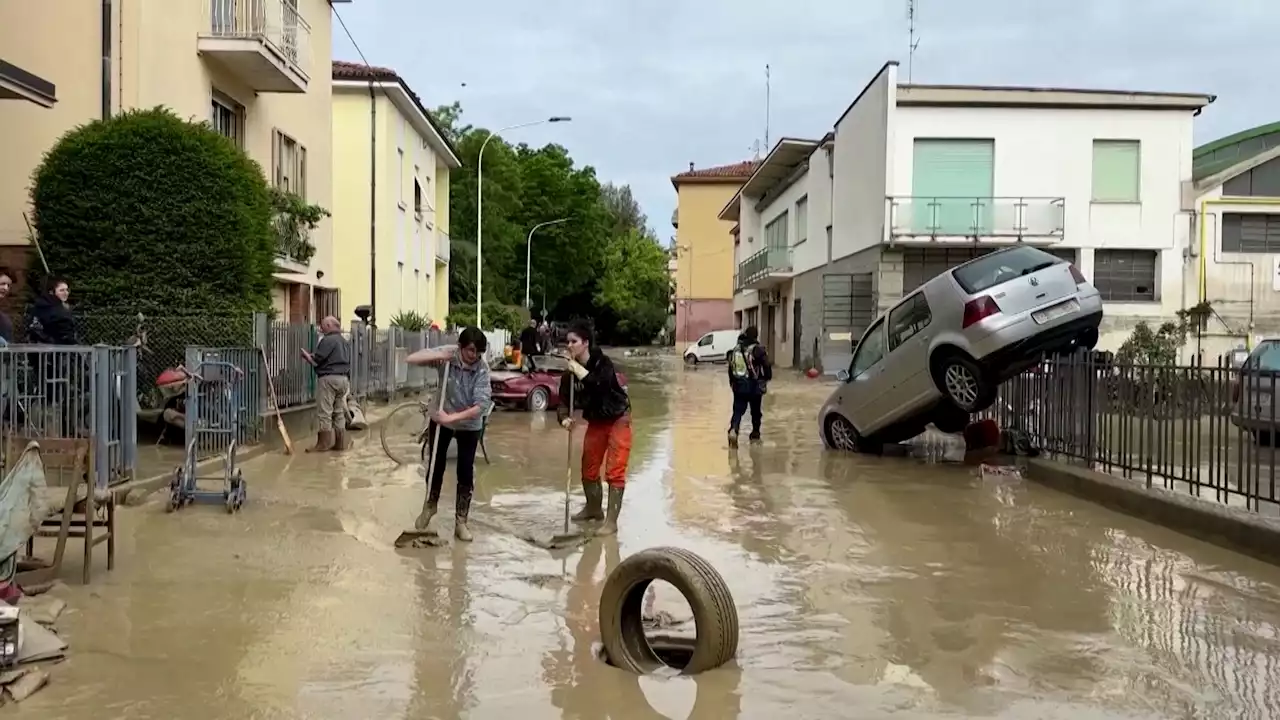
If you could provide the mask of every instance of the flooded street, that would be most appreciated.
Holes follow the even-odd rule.
[[[498,531],[494,525],[555,532],[561,521],[566,439],[551,416],[506,412],[494,416],[486,440],[492,464],[478,459],[472,545],[394,551],[390,543],[417,515],[424,488],[416,468],[396,468],[365,433],[345,457],[270,454],[245,465],[250,500],[240,516],[227,516],[220,506],[198,506],[167,516],[156,502],[122,512],[118,568],[66,593],[72,609],[59,625],[72,647],[49,687],[11,712],[14,717],[56,719],[441,718],[834,718],[1261,718],[1280,717],[1280,569],[1015,479],[979,480],[966,468],[823,453],[814,416],[830,384],[779,379],[766,398],[764,444],[729,451],[724,436],[730,397],[723,368],[680,369],[676,357],[624,363],[631,385],[636,433],[620,534],[559,557]],[[595,659],[597,600],[606,573],[623,556],[658,545],[678,545],[705,556],[727,579],[739,608],[742,636],[737,663],[696,677],[636,678]],[[452,507],[450,468],[442,510]]]

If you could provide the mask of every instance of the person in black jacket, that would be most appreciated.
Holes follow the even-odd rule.
[[[523,358],[531,358],[536,355],[541,355],[545,350],[540,345],[536,321],[531,320],[528,326],[522,330],[519,336],[519,348]]]
[[[52,278],[47,285],[48,290],[33,301],[28,324],[28,339],[37,344],[62,345],[77,345],[78,340],[74,316],[68,303],[69,287],[65,280],[58,278]]]
[[[758,344],[758,329],[750,325],[739,335],[738,344],[726,354],[730,384],[734,400],[728,435],[729,447],[737,447],[740,426],[743,415],[750,409],[753,430],[748,438],[753,442],[760,441],[762,422],[762,399],[767,390],[767,384],[772,378],[772,370],[766,350]]]
[[[13,322],[7,312],[0,311],[0,337],[3,341],[0,345],[7,345],[14,343],[14,327]],[[7,268],[0,267],[0,301],[7,297],[11,294],[13,283],[13,276],[11,271]]]
[[[616,534],[624,493],[632,440],[629,396],[620,383],[612,361],[594,344],[592,329],[584,322],[576,322],[570,325],[567,337],[570,370],[562,376],[559,389],[560,404],[556,412],[560,425],[571,431],[575,423],[568,406],[571,391],[575,411],[580,410],[587,425],[582,454],[581,481],[586,503],[584,509],[572,517],[574,521],[580,523],[605,520],[595,533],[602,536]],[[601,477],[602,465],[606,468],[604,480],[609,486],[607,516],[602,508],[603,492]]]

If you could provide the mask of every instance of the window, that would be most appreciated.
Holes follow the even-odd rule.
[[[422,187],[415,176],[414,183],[414,210],[416,217],[420,220],[423,214],[423,194]]]
[[[707,334],[700,339],[697,344],[699,347],[703,347],[710,346],[714,340],[714,336],[710,334]]]
[[[796,238],[795,245],[799,245],[807,240],[808,232],[808,226],[807,209],[808,203],[807,196],[799,199],[795,205],[796,229]]]
[[[788,246],[788,234],[787,230],[788,212],[784,211],[766,224],[764,230],[765,244],[767,248],[784,248]]]
[[[1096,250],[1094,254],[1094,284],[1104,301],[1121,302],[1152,302],[1156,300],[1155,286],[1157,251],[1151,250]]]
[[[1268,161],[1225,182],[1222,188],[1223,196],[1242,197],[1275,197],[1280,196],[1280,158]],[[1271,136],[1275,146],[1280,146],[1280,131]]]
[[[1242,253],[1280,253],[1280,214],[1258,214],[1224,213],[1221,217],[1221,252]]]
[[[833,229],[832,225],[827,225],[826,230],[827,256],[828,263],[833,259]]]
[[[1272,341],[1262,341],[1255,349],[1244,365],[1245,370],[1280,371],[1280,342]]]
[[[876,322],[865,336],[857,348],[851,361],[849,374],[851,379],[856,378],[880,362],[885,354],[884,319]]]
[[[1116,203],[1135,203],[1140,201],[1140,142],[1132,140],[1095,140],[1093,144],[1092,197],[1093,202]]]
[[[294,139],[280,131],[276,130],[273,137],[273,174],[275,186],[282,190],[296,195],[303,199],[306,199],[306,149]]]
[[[888,318],[889,328],[889,350],[893,351],[930,324],[931,320],[931,312],[923,292],[919,292],[900,304],[891,311]]]
[[[212,93],[211,108],[211,125],[216,132],[230,139],[238,147],[243,148],[244,138],[245,112],[243,107],[227,96],[214,89]]]
[[[1062,262],[1061,259],[1035,248],[1028,246],[1019,246],[1012,249],[987,255],[963,265],[954,271],[953,277],[966,293],[972,294],[984,291],[1019,277],[1029,275]]]

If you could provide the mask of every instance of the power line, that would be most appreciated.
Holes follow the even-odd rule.
[[[340,13],[337,7],[329,3],[335,17],[338,21],[344,33],[355,49],[363,62],[367,67],[371,67],[371,65],[350,31]]]

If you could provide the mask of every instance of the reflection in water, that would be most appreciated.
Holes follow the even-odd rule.
[[[814,417],[830,386],[818,381],[778,378],[765,400],[764,443],[729,451],[724,434],[730,398],[722,369],[681,369],[678,358],[621,361],[631,380],[636,436],[620,537],[596,541],[562,559],[501,532],[498,526],[551,533],[560,526],[568,436],[544,416],[510,411],[494,415],[487,440],[493,464],[477,466],[476,542],[470,546],[395,552],[389,542],[416,514],[424,482],[411,468],[394,469],[366,439],[344,457],[268,456],[245,465],[254,493],[243,514],[232,517],[208,507],[168,517],[153,506],[122,511],[119,567],[68,593],[73,611],[59,625],[72,641],[70,662],[54,669],[52,685],[20,706],[20,713],[47,720],[124,717],[136,720],[275,718],[662,718],[959,716],[1078,718],[1186,717],[1231,719],[1280,717],[1280,570],[1012,478],[979,479],[963,468],[822,452]],[[737,663],[693,678],[639,678],[601,663],[594,654],[600,585],[622,555],[667,544],[688,548],[711,561],[733,590],[743,630]]]

